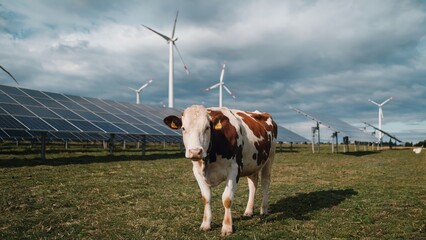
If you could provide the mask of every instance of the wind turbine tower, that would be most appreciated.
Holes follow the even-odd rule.
[[[140,92],[150,84],[153,80],[152,79],[150,80],[139,88],[140,89],[134,89],[129,87],[129,89],[135,91],[136,95],[136,104],[140,104]]]
[[[368,100],[372,103],[378,106],[379,110],[378,111],[378,126],[379,130],[383,130],[382,129],[383,113],[382,107],[388,102],[394,98],[392,97],[389,98],[380,104],[379,104],[374,101],[370,99]],[[379,141],[380,144],[382,141],[383,135],[381,131],[379,131],[378,135]]]
[[[219,86],[219,107],[221,108],[223,104],[222,95],[222,91],[223,93],[222,86],[235,100],[236,98],[232,92],[226,87],[223,81],[225,68],[226,67],[226,63],[224,63],[222,69],[220,77],[220,82],[204,90],[207,91],[208,91],[215,88]]]
[[[172,32],[171,37],[169,37],[154,30],[145,25],[143,25],[143,26],[165,39],[169,45],[169,90],[168,95],[169,93],[168,107],[173,109],[174,105],[174,91],[173,87],[174,83],[174,62],[173,47],[175,47],[184,66],[185,70],[189,77],[189,72],[187,67],[183,60],[183,59],[177,46],[175,42],[179,39],[175,36],[176,21],[177,23],[178,14],[179,12],[177,11]]]

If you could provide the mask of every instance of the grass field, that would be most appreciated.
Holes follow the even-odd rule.
[[[38,152],[27,149],[2,147],[0,155],[0,239],[221,239],[220,234],[223,211],[221,200],[223,185],[215,188],[212,198],[213,224],[211,232],[198,231],[202,218],[203,206],[197,184],[192,174],[190,160],[185,159],[176,151],[149,150],[144,158],[137,150],[117,151],[114,156],[108,156],[106,151],[93,149],[55,150],[48,151],[48,160],[40,161]],[[259,217],[260,191],[256,196],[256,208],[254,218],[246,219],[242,216],[247,199],[248,191],[246,178],[241,178],[233,207],[234,233],[229,239],[426,239],[426,154],[416,155],[409,149],[358,152],[331,154],[329,150],[323,150],[321,154],[311,154],[309,146],[296,146],[292,152],[279,152],[275,159],[270,196],[270,215],[263,218]]]

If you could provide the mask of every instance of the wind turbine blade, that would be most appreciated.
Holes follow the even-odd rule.
[[[205,89],[205,91],[208,91],[217,87],[222,83],[218,83],[210,87]]]
[[[0,68],[8,74],[15,82],[19,85],[19,84],[15,78],[13,77],[11,73],[7,71],[7,70],[0,65]]]
[[[224,88],[235,100],[236,98],[232,92],[224,85],[223,86]]]
[[[382,103],[381,102],[381,106],[382,106],[388,102],[392,99],[394,98],[392,97],[390,97],[390,98],[386,100]]]
[[[173,44],[177,51],[180,59],[184,67],[185,72],[187,73],[188,77],[190,77],[190,73],[187,67],[187,66],[184,61],[178,48],[176,44],[173,42]]]
[[[128,89],[132,90],[133,91],[139,91],[136,89],[128,87]]]
[[[227,63],[224,63],[222,69],[220,78],[220,82],[223,82],[224,75],[226,64]]]
[[[380,104],[379,104],[374,101],[370,99],[367,101],[369,101],[378,106],[380,106]]]
[[[156,31],[151,28],[147,27],[149,26],[143,25],[145,27],[149,30],[157,34],[163,38],[167,41],[168,41],[168,42],[172,40],[172,39]]]
[[[138,91],[139,92],[150,84],[153,80],[152,79],[150,80],[139,88]]]
[[[177,20],[179,11],[177,11],[174,23],[172,34],[171,39],[174,39],[174,37],[176,25]]]

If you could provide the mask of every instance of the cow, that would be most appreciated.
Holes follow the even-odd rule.
[[[277,126],[269,113],[249,112],[225,108],[206,108],[200,105],[194,105],[184,110],[181,117],[171,115],[164,118],[164,123],[172,129],[181,129],[185,151],[185,157],[192,160],[193,168],[193,173],[201,190],[202,200],[204,204],[204,212],[203,219],[200,229],[205,231],[211,229],[212,216],[210,203],[211,199],[211,188],[226,180],[226,186],[222,196],[222,201],[225,211],[222,224],[221,235],[226,236],[233,233],[233,228],[231,212],[231,207],[239,178],[244,176],[248,178],[249,196],[244,216],[253,217],[254,199],[260,172],[262,192],[262,202],[259,214],[264,215],[268,213],[268,195],[270,183],[271,169],[275,153],[275,145],[277,134]]]

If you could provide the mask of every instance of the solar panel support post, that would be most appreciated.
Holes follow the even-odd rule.
[[[317,121],[317,128],[316,126],[318,133],[318,147],[317,145],[318,150],[317,150],[319,154],[320,152],[320,131],[319,124]]]
[[[315,134],[316,128],[314,127],[311,128],[312,136],[312,142],[311,140],[312,144],[312,153],[315,153]]]
[[[47,134],[46,132],[42,132],[41,135],[41,158],[42,160],[46,160],[46,138]]]
[[[142,156],[145,156],[146,152],[146,135],[143,135],[141,141],[142,141],[142,145],[141,150]]]
[[[338,152],[338,133],[337,131],[332,134],[332,138],[335,138],[332,141],[332,153],[336,152],[337,154]]]
[[[126,141],[127,140],[123,139],[123,143],[122,150],[126,150]]]
[[[110,134],[110,139],[108,140],[109,150],[109,154],[112,155],[113,153],[114,146],[114,142],[115,134]]]
[[[320,153],[320,133],[319,124],[318,121],[316,127],[312,127],[312,152],[315,153],[315,137],[316,131],[318,131],[318,135],[317,148],[317,152]]]
[[[65,140],[65,150],[68,150],[68,140]]]

